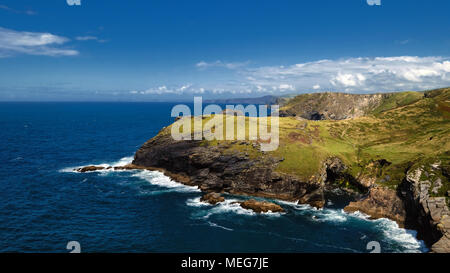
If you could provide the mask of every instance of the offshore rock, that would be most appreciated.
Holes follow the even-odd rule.
[[[84,166],[86,167],[82,167],[74,170],[81,173],[97,171],[102,170],[104,170],[108,168],[101,166]]]
[[[257,213],[274,212],[284,212],[284,209],[280,206],[274,203],[269,202],[265,201],[257,201],[253,199],[252,199],[241,202],[240,203],[241,207],[252,210]]]
[[[218,193],[211,192],[211,193],[204,194],[201,198],[200,201],[209,203],[210,204],[214,205],[218,203],[226,201],[225,200],[225,198],[223,197]]]

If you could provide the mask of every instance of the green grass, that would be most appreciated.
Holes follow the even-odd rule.
[[[378,183],[394,188],[400,183],[408,167],[417,162],[421,162],[425,158],[435,159],[440,158],[444,164],[449,164],[448,156],[442,156],[450,151],[450,88],[435,91],[423,92],[409,92],[395,93],[384,100],[370,115],[353,119],[334,121],[330,120],[318,121],[299,120],[293,117],[280,118],[280,145],[278,149],[267,154],[286,159],[277,166],[277,171],[298,176],[305,179],[311,179],[316,175],[322,166],[322,162],[328,157],[337,156],[348,166],[348,173],[355,177],[359,175],[369,163],[383,158],[393,164],[384,167],[376,173]],[[235,151],[245,153],[254,158],[264,155],[251,145],[241,145],[227,141],[209,141],[203,140],[201,145],[216,145],[228,143],[227,153]],[[303,95],[289,100],[289,106],[311,99],[309,95]],[[443,194],[449,188],[447,177],[442,177],[446,183],[439,194]],[[248,140],[248,123],[257,119],[246,117],[245,122],[247,130],[246,136]],[[167,127],[162,133],[171,132]],[[204,125],[211,117],[203,120]]]
[[[421,92],[411,92],[413,91],[409,92],[394,93],[389,97],[382,102],[382,104],[377,107],[372,113],[374,114],[378,114],[382,112],[386,111],[399,107],[411,104],[418,101],[425,95]]]

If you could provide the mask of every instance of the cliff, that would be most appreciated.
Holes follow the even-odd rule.
[[[262,152],[260,148],[261,142],[246,140],[234,141],[200,140],[192,141],[174,140],[170,135],[172,125],[162,129],[156,136],[148,141],[136,152],[133,164],[123,168],[146,168],[162,170],[182,183],[199,186],[205,192],[224,192],[308,203],[316,207],[323,207],[326,203],[327,192],[336,188],[343,189],[354,197],[355,201],[351,203],[344,209],[349,212],[359,210],[375,218],[385,217],[393,220],[403,227],[416,229],[434,252],[450,252],[448,193],[450,189],[450,88],[431,91],[365,95],[327,93],[304,95],[284,100],[281,110],[279,148],[271,152]],[[255,121],[256,117],[245,117],[247,124]],[[213,117],[204,117],[202,123],[206,122]]]

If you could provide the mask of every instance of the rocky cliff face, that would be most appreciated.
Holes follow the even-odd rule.
[[[433,244],[439,241],[438,245],[432,247],[432,250],[438,252],[450,252],[450,242],[449,233],[450,225],[448,217],[450,214],[445,197],[432,197],[431,194],[436,193],[442,185],[441,180],[438,173],[442,174],[442,166],[438,163],[434,163],[426,171],[426,166],[422,165],[416,166],[408,171],[403,182],[398,188],[399,194],[403,199],[405,203],[407,213],[405,223],[409,227],[419,230],[419,235],[426,241]]]
[[[396,221],[400,227],[405,227],[406,216],[406,212],[403,200],[397,195],[395,191],[386,188],[380,187],[375,187],[370,190],[369,195],[364,198],[356,202],[352,202],[343,209],[347,212],[352,212],[359,211],[369,215],[371,219],[386,218]]]
[[[363,95],[340,93],[318,93],[314,94],[307,94],[299,96],[287,102],[280,112],[280,116],[295,116],[310,120],[340,120],[359,117],[363,116],[381,104],[386,99],[392,95],[390,94],[373,94]]]
[[[323,184],[326,173],[314,180],[302,180],[292,175],[275,172],[275,168],[282,158],[276,158],[263,154],[256,158],[250,158],[248,154],[237,151],[228,151],[229,144],[225,143],[215,146],[202,146],[202,141],[174,141],[168,136],[160,136],[145,143],[136,153],[133,165],[163,168],[173,173],[182,173],[190,178],[188,184],[197,186],[204,191],[220,192],[265,197],[293,201],[301,200],[302,203],[308,203],[317,207],[322,207],[324,203],[323,194]],[[238,145],[254,145],[248,142],[241,141]]]

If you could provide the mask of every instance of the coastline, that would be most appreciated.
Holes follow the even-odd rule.
[[[227,196],[225,204],[218,203],[223,208],[217,211],[232,211],[238,214],[253,216],[260,214],[270,217],[281,217],[290,212],[280,213],[256,213],[250,210],[234,205],[239,198],[248,198],[255,197],[260,198],[289,207],[297,211],[325,212],[325,215],[331,215],[317,221],[345,221],[344,217],[353,217],[373,223],[380,223],[380,225],[384,225],[395,234],[398,233],[397,235],[390,234],[386,229],[386,236],[393,236],[392,239],[398,241],[406,240],[411,243],[405,236],[409,234],[414,237],[418,244],[422,244],[421,249],[425,252],[430,252],[430,249],[425,246],[425,242],[417,238],[417,231],[401,227],[393,220],[386,218],[374,218],[360,211],[346,212],[342,209],[331,209],[326,207],[318,208],[306,203],[305,204],[299,203],[299,200],[285,199],[281,199],[260,195],[251,195],[244,193],[240,194],[234,193],[223,193]],[[157,172],[169,178],[172,182],[189,187],[197,187],[184,178],[183,182],[176,180],[179,177],[184,177],[161,168],[147,167],[137,166],[130,163],[123,166],[107,167],[108,164],[101,164],[95,166],[106,166],[102,169],[88,172],[96,172],[100,173],[104,172],[141,171]],[[212,205],[206,202],[200,201],[200,197],[187,200],[185,205],[195,207],[217,208],[217,205]],[[230,231],[234,230],[211,222],[211,226]],[[74,172],[79,173],[75,168],[71,168]],[[403,232],[395,231],[396,229],[404,231]],[[199,189],[198,192],[205,193]],[[207,214],[206,217],[208,217],[212,214]],[[338,216],[341,212],[343,216]],[[231,208],[225,208],[229,206]]]

